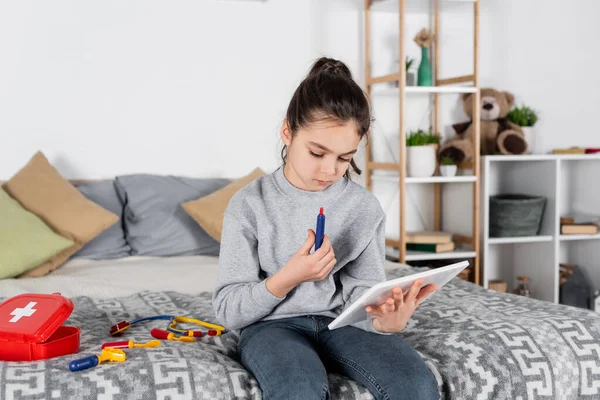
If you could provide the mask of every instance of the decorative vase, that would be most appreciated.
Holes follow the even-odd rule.
[[[522,126],[521,129],[522,130],[524,134],[525,140],[528,144],[528,154],[531,153],[536,153],[532,150],[534,150],[535,142],[535,131],[534,127],[530,126]]]
[[[418,70],[418,86],[432,86],[433,82],[432,81],[432,68],[430,64],[428,53],[428,47],[422,47],[421,49],[422,55],[420,64]]]
[[[456,175],[457,171],[457,165],[441,165],[440,168],[440,172],[442,176],[452,177]]]
[[[409,146],[406,148],[407,152],[407,176],[412,177],[429,177],[434,174],[436,167],[436,145],[424,145],[422,146]]]

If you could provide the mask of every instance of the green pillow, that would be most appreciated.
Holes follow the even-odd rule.
[[[0,188],[0,279],[15,277],[28,270],[33,268],[46,261],[65,249],[73,246],[73,242],[57,234],[35,215],[25,209],[4,190]]]

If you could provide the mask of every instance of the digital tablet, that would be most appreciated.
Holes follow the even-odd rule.
[[[334,320],[327,326],[331,330],[336,329],[354,323],[369,319],[369,315],[365,310],[368,305],[376,306],[381,304],[388,298],[392,296],[392,289],[395,287],[400,287],[405,295],[417,279],[423,278],[422,288],[429,284],[437,284],[438,290],[469,265],[469,261],[462,261],[447,266],[441,267],[399,278],[394,279],[379,283],[364,292],[362,296],[353,303]]]

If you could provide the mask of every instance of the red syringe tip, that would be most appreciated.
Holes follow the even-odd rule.
[[[159,339],[168,340],[169,332],[157,328],[153,328],[151,331],[151,334],[154,338]]]
[[[320,207],[320,215],[323,215],[324,213],[323,207]]]

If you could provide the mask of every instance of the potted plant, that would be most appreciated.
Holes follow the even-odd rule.
[[[406,82],[406,86],[417,86],[417,81],[415,72],[410,70],[410,69],[416,59],[406,56],[405,60]],[[399,66],[399,62],[396,58],[394,61],[394,71],[397,71]],[[398,87],[398,81],[394,81],[389,84],[394,87]]]
[[[406,59],[405,63],[406,77],[406,86],[416,86],[417,82],[415,73],[412,71],[410,71],[410,68],[415,60],[414,59],[407,56]]]
[[[437,166],[436,159],[437,148],[440,141],[439,136],[427,131],[418,130],[409,132],[406,139],[407,153],[407,175],[411,177],[429,177],[433,175]]]
[[[448,156],[444,156],[441,161],[440,172],[442,176],[446,176],[451,177],[456,175],[457,170],[457,166],[453,158]]]
[[[506,119],[514,123],[520,127],[525,135],[525,139],[529,145],[530,153],[534,147],[534,143],[535,135],[534,126],[537,122],[538,118],[537,112],[528,106],[523,105],[520,107],[515,107],[507,114]]]

